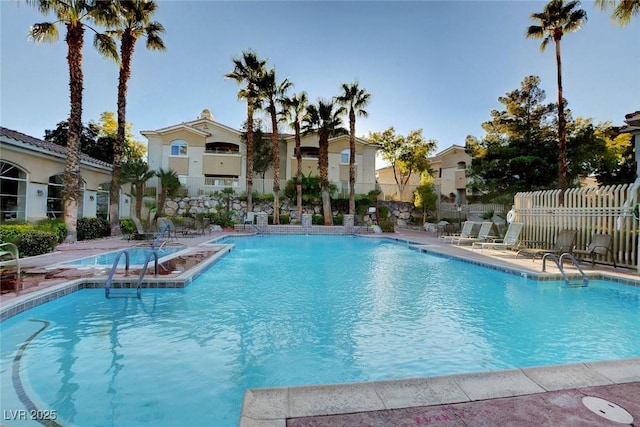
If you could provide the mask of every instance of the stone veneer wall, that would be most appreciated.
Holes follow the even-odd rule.
[[[221,208],[223,212],[226,206],[224,199],[211,196],[195,196],[172,199],[166,202],[164,211],[167,216],[181,216],[186,214],[209,213],[216,214]],[[379,220],[389,220],[398,226],[405,226],[410,224],[411,217],[418,218],[421,223],[422,213],[414,208],[413,204],[407,202],[379,201],[378,206],[387,206],[390,216]],[[246,213],[247,201],[236,198],[232,198],[230,206],[235,222],[241,222]],[[295,202],[291,202],[287,199],[281,199],[280,215],[289,215],[292,221],[298,220]],[[269,215],[273,215],[273,207],[271,201],[254,202],[253,211],[257,213],[263,212]],[[303,214],[322,215],[322,205],[303,205]],[[358,217],[357,222],[370,222],[373,218],[368,214],[364,214],[362,218]],[[334,210],[334,215],[347,213]]]

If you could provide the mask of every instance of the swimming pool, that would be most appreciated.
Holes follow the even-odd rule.
[[[78,267],[95,266],[108,268],[112,266],[117,256],[122,251],[114,251],[103,254],[87,257],[59,264],[62,267]],[[130,265],[143,265],[148,254],[152,252],[151,247],[145,247],[143,248],[130,248],[125,250],[129,253]],[[185,249],[185,247],[182,246],[178,247],[164,247],[157,249],[158,257],[159,259],[176,253]],[[119,263],[123,268],[125,264],[125,257],[121,256]],[[150,258],[150,263],[153,263],[153,258]]]
[[[8,410],[24,408],[13,381],[17,376],[27,395],[39,409],[55,410],[61,425],[237,425],[243,390],[248,388],[403,378],[599,360],[640,357],[640,288],[593,280],[587,288],[565,288],[562,282],[540,282],[423,253],[388,240],[334,236],[265,236],[233,239],[236,248],[185,289],[144,289],[141,299],[105,299],[102,289],[78,291],[2,322],[1,365],[2,408]],[[20,354],[19,375],[12,375],[17,354],[26,341],[41,329]]]

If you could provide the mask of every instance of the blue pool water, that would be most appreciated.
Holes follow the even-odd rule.
[[[593,280],[587,288],[565,288],[562,282],[539,282],[423,253],[388,240],[332,236],[267,236],[233,239],[237,247],[185,289],[143,290],[142,299],[105,299],[103,290],[83,290],[30,310],[2,323],[0,379],[3,411],[24,408],[15,391],[15,377],[20,379],[26,394],[38,409],[56,410],[59,424],[83,426],[146,426],[151,425],[236,426],[245,388],[378,380],[636,357],[640,356],[640,288]],[[41,328],[41,332],[24,347],[25,341]],[[17,369],[15,358],[23,347]]]
[[[115,251],[107,253],[75,260],[60,264],[62,266],[90,266],[111,267],[120,251]],[[126,250],[129,253],[130,265],[143,265],[147,256],[153,250],[150,248],[132,248]],[[157,250],[159,258],[184,250],[184,247],[164,247]],[[124,266],[125,264],[125,259],[124,255],[120,257],[119,265]],[[153,258],[150,258],[150,262],[153,262]]]

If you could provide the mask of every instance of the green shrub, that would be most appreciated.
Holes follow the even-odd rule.
[[[131,235],[136,229],[136,228],[133,222],[130,218],[124,218],[120,220],[120,228],[123,234],[126,235]]]
[[[318,215],[314,214],[312,217],[312,224],[315,225],[323,225],[324,223],[324,218],[322,215]]]
[[[384,219],[389,217],[389,210],[387,206],[384,206],[382,205],[378,207],[379,217],[380,219]]]
[[[391,221],[386,220],[382,221],[382,219],[379,223],[379,225],[382,231],[385,232],[394,232],[394,223]]]
[[[67,227],[63,220],[59,219],[45,219],[36,223],[37,225],[36,229],[39,229],[45,231],[50,231],[58,236],[58,243],[62,243],[66,239],[67,233]]]
[[[334,216],[333,217],[333,224],[336,225],[342,225],[343,223],[343,215],[339,214]]]
[[[106,220],[99,218],[80,218],[77,223],[77,238],[79,241],[86,240],[90,240],[102,238],[110,236],[111,231],[110,228],[110,223]]]
[[[54,250],[58,241],[58,237],[55,233],[51,232],[36,230],[30,230],[22,234],[17,245],[21,256],[34,256],[48,253]]]

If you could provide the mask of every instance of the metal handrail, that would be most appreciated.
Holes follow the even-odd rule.
[[[166,232],[170,232],[170,223],[166,223],[164,227],[158,232],[151,246],[153,250],[156,250],[156,247],[161,238],[163,237]],[[170,233],[169,236],[170,238]]]
[[[572,254],[567,252],[567,253],[562,253],[559,259],[561,265],[562,265],[565,258],[568,258],[574,265],[580,273],[582,275],[584,286],[588,286],[588,281],[589,281],[587,276],[584,272],[579,265],[578,261],[576,259]]]
[[[105,285],[105,297],[109,299],[110,293],[111,285],[113,277],[114,276],[118,266],[120,258],[124,253],[125,259],[125,274],[127,274],[129,270],[130,262],[129,254],[127,250],[122,250],[117,254],[114,262],[107,278]]]
[[[158,276],[158,255],[156,250],[154,250],[148,254],[145,259],[145,262],[139,276],[137,284],[137,295],[139,299],[141,296],[141,286],[142,280],[146,272],[147,267],[149,262],[152,255],[154,256],[154,276]]]

